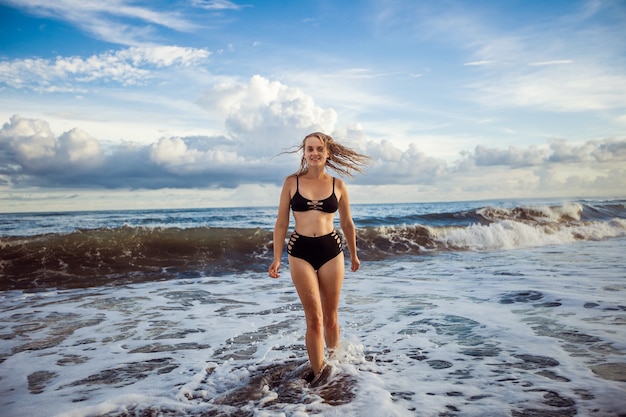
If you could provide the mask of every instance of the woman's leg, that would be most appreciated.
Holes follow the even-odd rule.
[[[292,279],[304,309],[307,327],[305,341],[310,363],[315,376],[322,369],[324,362],[323,312],[320,294],[320,286],[316,272],[308,262],[302,259],[288,256]]]
[[[319,283],[319,288],[321,299],[323,316],[324,334],[326,345],[330,350],[336,348],[339,342],[340,334],[340,330],[338,322],[338,309],[341,291],[344,275],[344,253],[340,254],[322,266],[317,272]]]

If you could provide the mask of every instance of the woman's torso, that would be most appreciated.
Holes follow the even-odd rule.
[[[338,208],[340,197],[336,185],[337,181],[332,177],[328,176],[322,179],[316,178],[308,178],[301,176],[296,176],[291,192],[291,206],[295,222],[295,230],[300,234],[313,237],[325,235],[331,232],[334,228],[334,215]]]

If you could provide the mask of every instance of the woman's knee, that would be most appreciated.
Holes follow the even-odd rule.
[[[338,326],[338,315],[335,311],[334,313],[325,315],[323,321],[324,327],[327,329],[332,329]]]
[[[324,320],[322,316],[322,314],[312,314],[306,317],[307,328],[313,331],[317,331],[321,332],[323,328],[324,324]]]
[[[305,317],[306,315],[306,323],[307,327],[316,328],[316,327],[320,327],[321,328],[324,324],[324,315],[321,309],[318,311],[312,311],[306,312]]]

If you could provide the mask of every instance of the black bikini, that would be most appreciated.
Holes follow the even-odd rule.
[[[325,199],[321,200],[310,200],[302,196],[299,192],[299,179],[296,175],[297,187],[296,191],[291,200],[291,207],[293,211],[300,212],[311,210],[317,210],[332,214],[338,210],[338,201],[334,191],[335,185],[335,179],[333,176],[333,187],[331,195]]]
[[[294,231],[288,243],[288,254],[295,257],[307,261],[315,270],[319,270],[323,265],[341,253],[343,249],[341,237],[334,228],[333,231],[327,235],[316,237],[303,236]],[[321,200],[310,200],[302,196],[299,192],[299,180],[296,175],[297,188],[295,193],[291,200],[291,209],[295,212],[302,212],[312,210],[316,210],[328,213],[335,213],[338,209],[338,200],[334,191],[335,178],[333,176],[333,190],[331,195],[325,199]]]

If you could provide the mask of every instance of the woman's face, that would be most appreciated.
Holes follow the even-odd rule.
[[[327,150],[322,140],[315,136],[307,137],[304,143],[304,156],[307,163],[309,167],[315,166],[319,166],[324,167],[327,159],[329,155]]]

